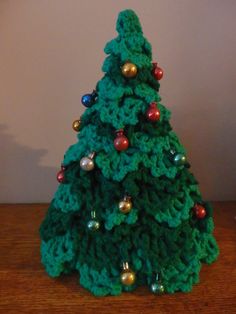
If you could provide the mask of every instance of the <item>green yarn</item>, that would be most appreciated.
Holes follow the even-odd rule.
[[[80,284],[97,296],[118,295],[124,291],[132,291],[139,285],[152,285],[158,273],[167,293],[173,293],[177,291],[190,291],[195,283],[199,282],[199,274],[202,263],[210,264],[217,258],[219,251],[215,240],[212,234],[214,226],[212,216],[212,209],[209,203],[203,201],[198,187],[198,183],[189,169],[190,165],[175,165],[172,151],[186,155],[185,150],[170,125],[170,112],[160,103],[159,84],[152,75],[152,47],[143,35],[139,19],[132,10],[125,10],[119,14],[117,25],[118,37],[108,42],[104,50],[107,55],[102,68],[105,73],[103,78],[97,83],[96,89],[98,96],[93,106],[86,109],[82,116],[82,128],[78,135],[78,141],[66,151],[63,162],[66,167],[64,183],[59,185],[40,229],[42,262],[47,272],[52,278],[75,271],[79,272]],[[123,262],[127,262],[136,274],[135,284],[129,287],[122,285],[120,278]],[[125,151],[118,152],[114,147],[115,130],[122,128],[130,143],[129,148]],[[150,103],[156,101],[162,117],[156,124],[147,121],[145,114]],[[80,168],[80,159],[92,152],[97,152],[94,159],[95,169],[88,173]],[[138,69],[136,77],[128,79],[123,76],[120,67],[127,61],[134,63]],[[119,211],[118,204],[125,194],[131,195],[133,207],[127,215]],[[95,233],[88,230],[87,223],[91,218],[91,210],[96,211],[96,218],[102,225]],[[197,219],[192,210],[195,203],[200,203],[205,207],[207,215],[204,219]]]

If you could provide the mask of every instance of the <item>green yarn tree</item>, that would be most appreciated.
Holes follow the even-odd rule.
[[[118,37],[108,42],[105,48],[106,57],[102,69],[106,75],[98,82],[94,93],[82,96],[82,103],[88,107],[83,114],[80,121],[74,122],[74,129],[79,130],[77,143],[71,146],[65,154],[58,180],[61,182],[50,205],[46,216],[40,228],[42,262],[51,278],[74,271],[79,272],[80,284],[97,296],[117,295],[124,291],[133,291],[137,286],[148,285],[153,293],[172,293],[178,291],[190,291],[193,285],[199,281],[199,274],[202,263],[211,264],[218,256],[218,247],[212,234],[213,228],[212,208],[209,203],[203,201],[196,180],[189,170],[190,165],[186,160],[184,149],[170,125],[170,112],[160,103],[159,80],[162,74],[160,68],[152,64],[152,53],[151,46],[144,36],[137,16],[132,10],[125,10],[119,14],[117,25]]]

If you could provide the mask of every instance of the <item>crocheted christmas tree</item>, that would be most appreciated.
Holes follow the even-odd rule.
[[[211,205],[203,200],[198,187],[198,183],[189,169],[190,165],[186,158],[185,150],[170,125],[170,112],[161,103],[159,92],[159,81],[163,74],[161,68],[152,62],[152,47],[144,36],[137,15],[131,10],[125,10],[118,15],[117,27],[118,37],[107,43],[104,50],[107,55],[102,68],[105,75],[98,83],[93,93],[84,95],[81,101],[87,108],[80,119],[74,122],[73,126],[78,132],[78,142],[67,149],[58,178],[60,183],[40,229],[42,262],[51,278],[74,271],[79,272],[80,284],[98,296],[117,295],[124,291],[131,291],[141,285],[148,285],[153,293],[157,294],[191,290],[193,285],[199,281],[199,274],[202,263],[212,264],[218,254],[218,248],[213,235],[213,222]]]

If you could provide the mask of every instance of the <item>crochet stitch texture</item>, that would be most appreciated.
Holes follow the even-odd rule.
[[[152,76],[152,52],[151,45],[143,35],[139,19],[131,9],[120,12],[117,22],[118,36],[106,44],[104,51],[107,55],[102,68],[105,76],[97,83],[96,90],[98,96],[93,106],[86,109],[81,118],[83,126],[78,134],[78,142],[68,148],[62,163],[66,167],[65,176],[65,183],[59,185],[40,229],[42,262],[51,278],[74,271],[79,272],[80,284],[97,296],[118,295],[123,291],[131,291],[141,285],[150,285],[159,273],[166,292],[171,293],[178,291],[190,292],[193,284],[199,283],[199,274],[202,263],[210,264],[217,258],[218,248],[212,233],[214,229],[211,205],[202,200],[197,181],[189,170],[189,164],[179,166],[173,163],[171,151],[185,154],[185,150],[170,125],[170,112],[160,103],[159,82]],[[123,285],[120,279],[121,267],[126,260],[136,274],[135,284],[129,287]],[[119,152],[114,147],[115,130],[123,128],[130,144],[126,151]],[[146,120],[145,113],[151,102],[157,102],[161,115],[160,121],[154,124]],[[133,63],[139,68],[135,78],[127,79],[122,75],[120,66],[128,61]],[[80,159],[96,151],[94,171],[86,172],[80,168]],[[118,203],[126,193],[132,197],[133,208],[127,215],[119,212]],[[94,234],[86,227],[90,216],[91,210],[95,210],[102,227]],[[203,204],[208,215],[203,219],[196,219],[191,208],[197,203]]]

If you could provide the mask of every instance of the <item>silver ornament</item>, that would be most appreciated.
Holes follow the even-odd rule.
[[[83,157],[80,161],[80,165],[81,169],[85,170],[86,171],[90,171],[94,169],[94,160],[93,162],[94,153],[91,153],[89,156],[85,157]]]

